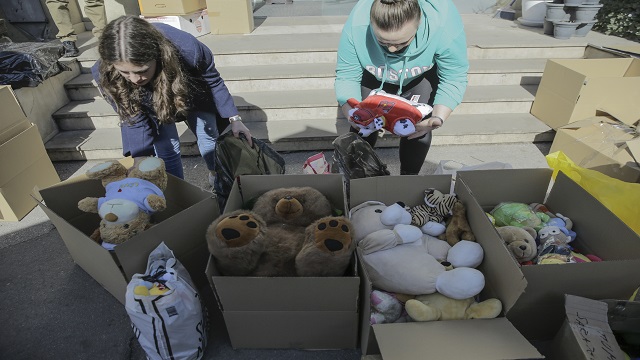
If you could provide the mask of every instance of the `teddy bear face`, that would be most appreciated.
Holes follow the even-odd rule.
[[[537,255],[537,247],[535,239],[537,234],[534,228],[529,227],[507,226],[502,227],[497,227],[496,230],[513,256],[520,264],[534,259]]]
[[[103,247],[110,249],[114,246],[125,242],[134,236],[148,228],[150,223],[150,217],[147,213],[140,211],[131,211],[131,207],[124,205],[109,213],[107,217],[114,220],[110,221],[105,218],[100,223],[99,232]],[[119,218],[113,212],[121,213]],[[111,218],[112,215],[117,218]]]
[[[310,187],[292,187],[290,188],[280,188],[271,190],[260,196],[253,207],[253,211],[261,216],[267,225],[281,223],[294,226],[306,226],[318,219],[332,214],[331,204],[327,198],[319,191]]]

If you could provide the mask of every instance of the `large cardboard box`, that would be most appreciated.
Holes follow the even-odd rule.
[[[358,297],[360,280],[357,275],[355,257],[344,277],[243,277],[221,276],[217,270],[214,258],[210,257],[206,273],[224,318],[233,348],[283,348],[306,349],[335,349],[356,348],[358,335]],[[326,175],[249,175],[240,177],[241,188],[235,182],[225,208],[225,213],[243,208],[245,203],[269,190],[282,187],[309,186],[315,188],[327,196],[335,208],[345,209],[345,198],[342,176],[335,174]]]
[[[362,281],[360,298],[361,304],[361,350],[364,355],[381,353],[383,359],[534,359],[543,357],[514,327],[505,317],[486,320],[464,320],[370,325],[370,295],[372,288],[366,269],[359,260],[359,271]],[[451,186],[451,175],[433,175],[431,176],[388,176],[359,179],[350,181],[350,206],[354,207],[366,201],[381,201],[388,205],[400,201],[411,207],[423,204],[424,190],[428,188],[434,188],[444,193],[449,193]],[[474,232],[486,222],[486,217],[483,212],[474,211],[468,214],[470,224]],[[479,242],[487,252],[492,250],[493,240],[477,236]],[[487,281],[483,293],[495,298],[492,288],[503,284]],[[459,196],[460,200],[467,205],[472,201],[470,196]],[[506,307],[512,299],[498,296]],[[487,253],[484,263],[493,259]],[[478,268],[484,272],[483,267]]]
[[[175,15],[184,15],[207,8],[206,0],[138,0],[141,15],[148,16]]]
[[[597,116],[566,125],[558,129],[551,147],[550,152],[562,151],[577,165],[584,168],[596,170],[611,177],[630,182],[640,182],[640,138],[638,138],[634,129],[609,116]]]
[[[207,4],[211,25],[211,34],[250,34],[254,29],[253,6],[251,0],[207,0]]]
[[[465,171],[457,173],[456,192],[465,202],[475,235],[482,243],[485,253],[482,269],[489,283],[494,285],[493,290],[503,302],[506,317],[529,340],[551,340],[560,328],[565,317],[564,304],[564,293],[598,300],[608,298],[629,298],[640,282],[640,274],[637,270],[640,265],[640,237],[584,189],[560,172],[552,182],[552,169],[511,169],[505,170]],[[519,266],[499,237],[494,227],[485,215],[501,202],[545,203],[551,211],[569,217],[573,222],[577,238],[571,243],[575,250],[584,254],[595,254],[605,261],[598,262],[567,264]]]
[[[32,196],[38,196],[34,189],[47,187],[60,181],[59,177],[48,156],[42,140],[36,126],[28,121],[10,86],[0,86],[0,108],[3,114],[0,120],[0,221],[19,221],[25,216],[37,205]]]
[[[566,318],[560,330],[553,341],[553,356],[557,359],[594,360],[624,359],[625,357],[608,322],[608,305],[604,302],[571,295],[565,295]]]
[[[184,15],[168,15],[152,17],[144,16],[140,17],[151,23],[161,23],[166,24],[189,33],[194,36],[197,37],[211,33],[210,21],[207,10],[201,10]]]
[[[145,272],[149,253],[163,242],[170,248],[189,272],[194,282],[199,286],[208,284],[203,274],[208,256],[205,237],[206,229],[219,214],[217,202],[212,194],[169,174],[167,188],[164,194],[167,201],[167,209],[153,215],[155,225],[122,244],[117,246],[114,251],[108,251],[88,237],[99,225],[99,214],[87,213],[78,210],[77,202],[86,197],[104,197],[105,190],[100,181],[88,179],[84,174],[67,180],[39,191],[44,201],[39,204],[57,229],[70,254],[75,262],[124,305],[126,286],[134,274]],[[121,161],[128,166],[132,165],[131,158]]]
[[[613,58],[609,59],[558,59],[548,60],[530,112],[546,124],[555,129],[572,122],[596,116],[596,111],[600,109],[605,110],[627,124],[633,124],[640,119],[640,88],[640,59],[628,58]]]

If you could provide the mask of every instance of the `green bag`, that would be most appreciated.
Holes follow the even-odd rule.
[[[219,205],[221,211],[223,211],[228,197],[234,182],[237,177],[241,175],[260,175],[285,174],[285,160],[280,154],[263,141],[252,137],[252,146],[249,145],[247,140],[242,133],[239,138],[234,137],[232,132],[226,132],[218,137],[215,149],[216,175],[214,183],[214,191],[217,197]]]

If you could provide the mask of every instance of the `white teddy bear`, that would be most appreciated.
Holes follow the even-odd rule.
[[[374,287],[389,292],[416,295],[430,294],[436,292],[455,299],[464,299],[478,295],[486,283],[483,274],[474,268],[483,261],[483,249],[478,243],[462,241],[452,247],[444,241],[425,234],[417,227],[410,225],[411,217],[403,203],[397,203],[389,206],[377,201],[368,201],[350,209],[350,217],[354,230],[354,237],[358,250],[362,255],[365,268]]]

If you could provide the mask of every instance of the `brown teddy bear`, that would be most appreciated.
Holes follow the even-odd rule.
[[[232,276],[339,276],[343,275],[351,259],[355,244],[352,240],[353,232],[351,223],[347,218],[332,216],[332,209],[329,200],[317,190],[310,187],[291,187],[271,190],[260,196],[256,201],[252,210],[238,210],[219,216],[209,227],[206,234],[209,250],[216,260],[218,269],[223,275]]]
[[[537,255],[537,246],[535,240],[537,236],[536,230],[532,227],[527,226],[523,227],[515,226],[503,226],[501,227],[495,227],[498,233],[518,263],[523,264],[533,260]]]
[[[451,217],[448,219],[445,233],[437,237],[442,240],[446,240],[448,244],[452,246],[462,240],[465,240],[475,242],[476,240],[475,236],[472,231],[466,215],[466,208],[462,202],[458,200],[453,204]]]
[[[106,192],[104,198],[88,197],[78,201],[78,208],[82,211],[99,214],[101,219],[99,227],[90,237],[107,249],[111,250],[117,245],[123,243],[135,235],[151,226],[151,214],[166,209],[166,201],[163,193],[167,185],[167,176],[163,160],[155,157],[149,157],[135,160],[133,168],[128,169],[118,161],[109,161],[95,165],[86,172],[88,178],[101,180]]]

